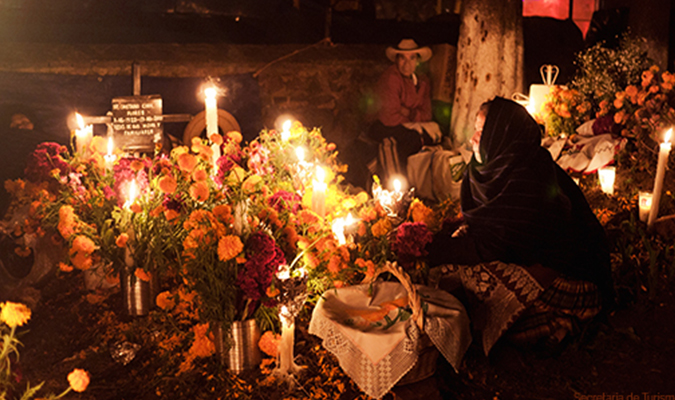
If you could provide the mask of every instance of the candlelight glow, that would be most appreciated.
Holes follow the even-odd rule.
[[[135,180],[131,180],[129,183],[128,188],[128,194],[127,199],[123,206],[125,209],[129,209],[131,206],[135,201],[138,196],[138,188]]]
[[[298,147],[295,149],[296,155],[297,157],[299,162],[303,162],[305,157],[305,151],[303,147]]]
[[[672,134],[672,128],[665,133],[664,139],[664,143],[669,142],[671,142],[670,141]]]
[[[285,265],[281,265],[278,267],[278,271],[276,275],[278,279],[283,281],[288,279],[292,276],[290,274],[290,270],[289,266],[284,264]]]
[[[331,228],[333,233],[335,237],[338,241],[340,245],[346,245],[347,241],[345,233],[345,229],[358,221],[349,213],[347,217],[334,219]]]
[[[113,139],[111,135],[108,139],[107,150],[107,155],[112,155],[114,147]]]
[[[284,305],[282,305],[280,309],[279,316],[280,322],[281,322],[283,326],[288,327],[290,326],[292,322],[288,316],[289,316],[288,308]]]
[[[612,195],[614,192],[614,185],[616,170],[615,172],[615,167],[605,167],[598,170],[598,174],[601,186],[602,191],[607,194]]]
[[[322,167],[318,166],[317,167],[315,173],[316,178],[317,182],[323,183],[325,179],[325,172]]]
[[[394,191],[396,192],[400,192],[402,188],[402,184],[400,180],[398,179],[394,179],[393,183]]]
[[[83,129],[85,126],[84,120],[82,116],[78,113],[75,113],[76,120],[78,128],[79,129]]]
[[[282,130],[281,137],[283,141],[288,141],[290,138],[290,129],[292,125],[292,121],[290,120],[285,120],[282,125]]]
[[[206,87],[208,88],[204,89],[204,93],[207,99],[215,99],[216,95],[217,95],[217,91],[215,87]]]

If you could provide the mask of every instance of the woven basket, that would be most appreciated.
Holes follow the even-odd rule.
[[[437,360],[439,352],[430,339],[424,332],[424,315],[420,297],[408,274],[400,267],[396,263],[386,262],[383,268],[379,273],[388,272],[395,276],[405,288],[408,293],[409,303],[412,310],[412,314],[411,318],[420,330],[421,335],[417,344],[419,355],[417,362],[410,371],[399,380],[396,385],[401,386],[418,382],[430,377],[435,373]],[[373,279],[377,278],[378,273]]]

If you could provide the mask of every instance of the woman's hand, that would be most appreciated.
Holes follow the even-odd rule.
[[[454,238],[458,237],[462,237],[466,235],[468,231],[468,225],[464,224],[463,224],[450,236]]]

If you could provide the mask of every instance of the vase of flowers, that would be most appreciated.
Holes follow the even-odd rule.
[[[237,374],[249,369],[257,367],[260,363],[262,358],[260,349],[258,345],[261,336],[261,332],[258,324],[255,319],[248,319],[243,321],[234,321],[230,327],[225,327],[219,322],[211,323],[211,328],[215,343],[216,353],[222,365],[226,365],[231,371]]]
[[[158,292],[158,282],[155,274],[149,273],[140,268],[133,271],[128,268],[122,268],[120,274],[120,281],[123,304],[125,310],[129,316],[143,316],[148,315],[150,310],[155,306],[155,299]]]

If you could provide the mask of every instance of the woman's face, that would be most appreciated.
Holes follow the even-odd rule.
[[[474,156],[479,163],[482,163],[482,159],[480,153],[480,142],[484,125],[485,125],[485,121],[486,117],[485,112],[479,111],[476,116],[475,125],[475,131],[470,141],[472,145]]]

